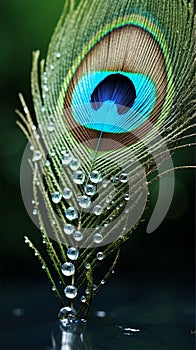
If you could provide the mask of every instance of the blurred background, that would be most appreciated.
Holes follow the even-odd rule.
[[[23,345],[35,331],[39,332],[35,325],[36,316],[35,307],[42,314],[41,319],[53,320],[57,313],[47,306],[52,304],[58,311],[58,303],[50,290],[50,286],[39,264],[28,247],[24,243],[24,235],[28,235],[39,247],[41,240],[39,232],[30,219],[26,211],[21,197],[19,180],[21,159],[27,141],[16,124],[17,116],[14,111],[17,108],[22,111],[18,97],[18,92],[22,92],[31,112],[33,113],[30,86],[30,75],[33,50],[41,49],[41,57],[45,57],[50,39],[63,7],[64,0],[0,0],[1,38],[0,70],[1,78],[0,156],[1,190],[1,301],[2,343],[2,350],[32,349],[38,350],[37,345]],[[148,221],[142,223],[122,249],[121,257],[115,274],[95,299],[94,309],[105,308],[110,314],[114,309],[122,319],[141,323],[156,324],[163,321],[168,325],[167,332],[175,324],[175,330],[180,343],[175,342],[176,333],[169,337],[170,347],[164,349],[192,350],[194,321],[194,227],[195,209],[194,205],[195,195],[193,170],[177,170],[176,175],[176,182],[175,193],[171,207],[164,221],[156,231],[149,235],[145,232]],[[173,158],[175,165],[194,164],[194,152],[190,146],[185,150],[177,151]],[[151,187],[151,200],[149,209],[145,215],[146,219],[150,216],[157,198],[158,182]],[[144,345],[137,349],[152,350],[153,346],[148,347]],[[25,332],[20,330],[23,324],[27,327]],[[10,343],[10,333],[14,340]],[[46,340],[40,341],[44,347]],[[161,327],[163,334],[166,328]],[[47,328],[46,335],[51,332]]]

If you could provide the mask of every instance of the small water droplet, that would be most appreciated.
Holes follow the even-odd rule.
[[[97,311],[96,314],[97,317],[102,318],[106,317],[106,312],[101,310],[99,311]]]
[[[79,252],[78,249],[77,249],[74,247],[70,247],[69,249],[68,247],[67,254],[68,258],[71,260],[77,260],[78,256],[79,256]]]
[[[130,198],[128,192],[127,194],[125,194],[124,198],[127,202]]]
[[[102,234],[98,233],[95,233],[93,237],[93,241],[98,244],[102,242],[103,241],[103,237]]]
[[[86,302],[86,298],[83,294],[81,297],[81,302],[84,303]]]
[[[66,148],[64,147],[62,147],[61,152],[61,154],[66,154],[67,152]]]
[[[68,262],[67,262],[63,264],[61,268],[62,273],[66,276],[70,276],[74,274],[75,272],[75,268],[73,264],[74,263]]]
[[[43,263],[42,268],[43,269],[47,268],[46,267]]]
[[[96,192],[96,187],[94,185],[88,184],[85,186],[85,193],[90,196],[94,195]]]
[[[88,271],[91,267],[90,263],[86,263],[85,266],[85,267]]]
[[[97,290],[97,287],[94,283],[93,286],[93,291]]]
[[[101,283],[103,286],[105,284],[105,280],[101,280],[100,284]]]
[[[85,293],[87,296],[88,294],[89,296],[90,292],[88,288],[86,288]]]
[[[34,125],[32,125],[32,130],[35,131],[36,130],[36,126]]]
[[[78,218],[78,214],[77,210],[73,207],[68,207],[65,212],[65,215],[67,219],[72,221],[73,220],[77,219]]]
[[[52,63],[50,66],[51,71],[52,70],[54,69],[54,65]]]
[[[48,128],[47,126],[49,132],[50,132],[54,131],[55,127],[55,124],[53,122],[49,122],[48,124]]]
[[[73,234],[74,230],[75,230],[73,225],[69,224],[65,224],[64,227],[64,232],[68,235],[69,235]]]
[[[37,215],[37,209],[35,207],[33,210],[33,215]]]
[[[60,52],[56,52],[56,57],[58,60],[61,56],[61,53]]]
[[[48,160],[46,160],[45,164],[48,168],[50,165],[50,161]]]
[[[70,162],[72,158],[70,154],[68,153],[64,153],[62,157],[62,164],[64,165],[68,165]]]
[[[76,171],[79,169],[80,165],[80,160],[75,158],[72,158],[69,164],[69,165],[71,169],[71,170]]]
[[[71,189],[69,188],[64,188],[63,193],[63,197],[66,199],[70,199],[73,193]]]
[[[56,287],[54,286],[52,286],[52,291],[56,291]]]
[[[100,205],[96,205],[93,209],[93,213],[98,216],[99,215],[101,215],[103,210],[103,207]]]
[[[55,157],[56,154],[55,149],[51,149],[50,154],[51,157]]]
[[[33,153],[32,161],[35,162],[41,159],[42,157],[42,155],[40,151],[39,150],[35,150]]]
[[[103,252],[98,252],[97,255],[97,259],[99,260],[103,260],[105,256]]]
[[[43,86],[43,90],[46,92],[48,92],[48,90],[49,90],[47,85],[45,83]]]
[[[24,313],[24,309],[20,308],[16,307],[18,308],[14,308],[13,311],[14,316],[21,317]]]
[[[105,189],[107,187],[110,181],[111,180],[105,179],[104,179],[102,183],[102,185]]]
[[[117,183],[119,179],[117,176],[111,176],[111,179],[110,179],[112,183]]]
[[[112,200],[112,195],[111,194],[107,196],[105,200],[107,202],[105,203],[110,203]]]
[[[53,193],[52,194],[51,198],[53,202],[57,204],[58,203],[61,201],[62,195],[60,192],[57,191]]]
[[[82,232],[81,232],[77,230],[77,231],[74,232],[73,236],[76,241],[81,241],[83,239],[83,235]]]
[[[90,181],[94,183],[98,183],[102,181],[102,176],[100,172],[96,170],[93,170],[90,174],[89,179],[90,177]]]
[[[76,287],[72,285],[68,285],[64,290],[64,293],[66,297],[70,299],[74,299],[77,295],[77,289]]]
[[[77,199],[80,207],[83,208],[89,208],[91,204],[91,200],[90,197],[86,196],[88,195],[82,195],[84,196],[79,196]]]
[[[83,171],[79,170],[77,171],[73,174],[73,179],[74,183],[79,184],[83,184],[85,179],[85,173]]]
[[[120,174],[119,178],[120,182],[125,183],[128,181],[128,174],[127,173],[124,173]]]

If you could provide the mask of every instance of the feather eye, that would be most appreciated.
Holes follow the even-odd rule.
[[[32,90],[37,126],[33,125],[32,119],[22,96],[20,98],[24,108],[25,117],[18,112],[23,123],[18,122],[31,144],[25,151],[21,171],[21,182],[23,198],[30,216],[35,221],[28,202],[34,197],[37,224],[41,229],[48,254],[57,277],[61,279],[62,285],[66,285],[64,278],[66,266],[72,267],[70,284],[64,290],[65,297],[70,299],[70,306],[73,306],[72,298],[78,307],[78,316],[87,315],[92,297],[111,273],[118,260],[120,246],[130,235],[139,223],[147,205],[148,193],[148,184],[169,171],[172,175],[168,185],[170,195],[163,202],[164,190],[160,179],[160,191],[156,206],[147,230],[151,232],[158,227],[166,214],[172,199],[174,184],[174,171],[169,148],[175,151],[185,129],[191,131],[192,125],[188,126],[192,120],[194,83],[193,46],[193,3],[178,0],[164,1],[159,6],[153,1],[102,0],[98,1],[83,0],[74,8],[74,1],[66,1],[64,10],[51,40],[46,61],[41,61],[41,89],[38,71],[39,52],[34,52],[32,75]],[[102,260],[106,261],[109,254],[114,254],[114,260],[104,276],[95,282],[94,272]],[[60,300],[64,303],[62,290],[57,288],[52,271],[47,266],[46,271]],[[30,162],[33,178],[27,189],[25,182],[27,158],[31,158]],[[80,306],[80,298],[86,287],[90,291],[84,305]],[[44,267],[46,263],[31,242],[26,238],[27,243],[35,251]],[[58,250],[53,246],[52,239],[57,242]],[[29,147],[33,152],[33,157],[29,157]],[[97,289],[93,289],[93,282],[97,283]],[[67,289],[74,291],[71,297]],[[29,195],[31,184],[33,190]]]
[[[106,133],[102,137],[114,139],[127,146],[137,141],[132,131],[137,130],[142,138],[149,130],[149,125],[158,124],[165,116],[165,109],[172,100],[172,91],[168,94],[167,87],[172,84],[171,79],[168,60],[165,56],[167,55],[166,47],[163,48],[164,36],[160,29],[152,23],[148,27],[145,23],[147,18],[137,18],[137,24],[134,16],[130,16],[122,26],[118,23],[118,27],[106,34],[103,30],[104,35],[86,55],[79,65],[69,84],[66,94],[64,94],[64,108],[72,109],[72,115],[65,122],[77,128],[77,134],[79,129],[85,138],[87,133],[90,138],[91,130],[96,130],[98,135],[100,131]],[[76,111],[78,105],[82,106],[78,115]],[[156,37],[159,31],[161,46]],[[93,131],[93,138],[95,134]]]

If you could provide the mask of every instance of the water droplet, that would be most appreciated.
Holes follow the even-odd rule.
[[[65,212],[65,215],[67,219],[72,221],[73,220],[77,219],[78,218],[78,214],[77,210],[73,207],[68,207]]]
[[[86,288],[85,293],[87,296],[88,294],[89,296],[90,292],[88,288]]]
[[[90,263],[86,263],[85,266],[85,267],[88,271],[91,267]]]
[[[42,268],[43,269],[47,268],[46,267],[43,263]]]
[[[40,151],[39,150],[35,150],[33,153],[32,161],[35,161],[33,162],[40,160],[42,157],[42,155]]]
[[[76,241],[81,241],[83,239],[83,235],[82,232],[81,232],[77,230],[77,231],[74,232],[73,236]]]
[[[76,318],[77,313],[75,309],[71,307],[63,307],[59,312],[58,317],[62,325],[65,326],[69,320],[75,320]]]
[[[89,208],[91,203],[91,201],[90,197],[86,196],[88,195],[82,195],[84,196],[79,196],[77,199],[80,207],[83,208]]]
[[[55,157],[56,154],[55,149],[51,149],[50,154],[51,157]]]
[[[61,56],[61,53],[60,52],[56,52],[56,57],[58,60]]]
[[[97,259],[99,260],[103,260],[105,256],[103,252],[98,252],[97,255]]]
[[[47,85],[45,83],[43,86],[43,90],[46,92],[48,92],[48,90],[49,90]]]
[[[37,211],[35,207],[33,210],[33,215],[37,215]]]
[[[52,63],[50,66],[51,71],[52,70],[54,69],[54,65]]]
[[[102,183],[102,185],[105,189],[107,187],[110,181],[108,179],[104,179]]]
[[[127,173],[124,173],[120,174],[119,178],[120,182],[125,183],[128,181],[128,174]]]
[[[66,154],[67,152],[66,148],[64,147],[62,147],[61,152],[61,154]]]
[[[98,311],[97,310],[96,315],[97,317],[102,318],[106,317],[106,312],[104,311],[100,311],[102,310]]]
[[[125,194],[124,198],[127,202],[130,198],[128,192],[127,194]]]
[[[68,165],[71,160],[72,157],[71,156],[69,153],[65,153],[64,155],[63,153],[62,162],[63,165]]]
[[[98,216],[99,215],[101,215],[103,210],[103,207],[100,205],[96,205],[93,209],[93,213]]]
[[[73,179],[74,183],[79,184],[83,184],[85,179],[85,173],[83,171],[79,170],[77,171],[73,174]]]
[[[94,195],[96,192],[96,187],[94,185],[88,184],[85,186],[85,193],[90,196]]]
[[[73,264],[74,263],[68,262],[67,262],[63,264],[61,268],[62,273],[66,276],[70,276],[74,274],[75,272],[75,268]]]
[[[105,203],[110,203],[112,200],[112,195],[111,194],[107,196],[105,200],[107,202]]]
[[[80,165],[80,160],[75,158],[72,158],[69,164],[69,165],[71,169],[71,170],[75,171],[79,169]]]
[[[58,203],[59,203],[62,197],[62,194],[59,192],[57,191],[53,193],[52,194],[51,198],[53,202],[57,204]]]
[[[97,287],[94,283],[93,286],[93,291],[97,290]]]
[[[65,224],[64,227],[64,232],[68,235],[69,235],[73,234],[74,230],[74,226],[70,224]]]
[[[71,189],[69,188],[64,188],[63,193],[63,197],[66,199],[70,199],[73,193]]]
[[[72,285],[68,285],[64,290],[64,293],[66,297],[70,299],[74,299],[77,295],[77,289],[76,287]]]
[[[101,182],[102,180],[102,176],[100,172],[96,170],[93,170],[90,174],[90,178],[91,182],[96,183]]]
[[[79,252],[78,249],[77,249],[74,247],[70,247],[69,249],[68,247],[67,254],[68,258],[71,260],[77,260],[78,256],[79,256]]]
[[[14,308],[13,311],[14,316],[20,317],[21,316],[24,314],[24,309],[20,308]]]
[[[81,302],[84,303],[86,302],[86,298],[83,294],[81,297]]]
[[[102,234],[98,233],[95,233],[93,237],[93,241],[98,244],[99,242],[100,244],[103,240],[103,238]]]
[[[48,168],[50,165],[50,161],[48,160],[46,160],[45,164]]]
[[[31,152],[32,151],[34,150],[34,146],[32,144],[30,147]]]
[[[113,183],[117,183],[119,179],[117,176],[111,176],[111,182]]]
[[[48,125],[48,131],[50,132],[54,131],[55,127],[54,123],[53,122],[49,122]]]
[[[56,291],[56,287],[54,286],[52,286],[52,291]]]
[[[32,125],[32,130],[35,131],[36,130],[36,126],[34,125]]]
[[[103,286],[105,284],[105,280],[101,280],[100,284],[101,283]]]

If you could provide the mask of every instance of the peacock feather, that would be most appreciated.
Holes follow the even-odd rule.
[[[72,309],[72,316],[83,318],[87,316],[92,298],[111,274],[120,254],[120,247],[130,236],[140,222],[148,203],[149,184],[159,179],[159,198],[146,230],[151,233],[158,227],[166,214],[171,201],[174,185],[174,171],[171,155],[176,148],[185,147],[193,135],[193,95],[194,91],[193,38],[193,1],[184,0],[156,1],[136,0],[78,1],[67,0],[51,40],[46,59],[39,62],[39,51],[33,52],[33,63],[31,81],[35,117],[31,115],[21,94],[20,99],[24,109],[24,115],[17,111],[21,119],[18,123],[29,141],[24,153],[21,169],[21,187],[24,201],[29,214],[40,229],[43,239],[43,245],[48,255],[46,259],[26,236],[25,240],[37,256],[64,308],[60,311],[60,318],[65,318]],[[162,198],[163,190],[161,182],[162,175],[170,172],[170,197],[163,203]],[[103,264],[106,274],[100,275],[98,267]],[[33,197],[34,211],[30,203]],[[182,138],[185,142],[179,147]]]

